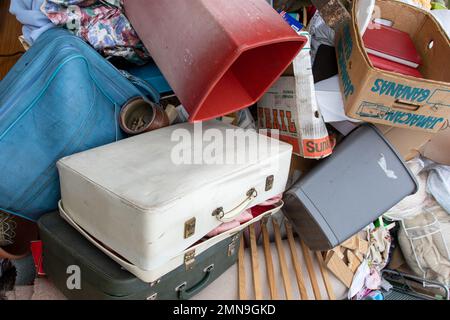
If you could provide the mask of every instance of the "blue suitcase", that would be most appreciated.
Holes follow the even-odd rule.
[[[140,88],[132,83],[117,69],[81,39],[60,28],[53,28],[43,34],[0,83],[0,210],[35,221],[43,214],[57,208],[57,202],[60,198],[59,181],[55,163],[63,157],[125,138],[118,124],[119,109],[130,99],[137,96],[148,95],[154,102],[159,102],[159,93],[140,81]]]
[[[157,90],[160,95],[168,94],[174,91],[172,89],[165,78],[154,62],[149,62],[148,64],[141,66],[133,66],[126,69],[126,71],[137,78],[142,80],[150,85]]]

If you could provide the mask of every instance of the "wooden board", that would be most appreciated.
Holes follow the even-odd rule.
[[[272,219],[272,223],[274,228],[275,240],[278,253],[281,271],[284,284],[286,299],[288,300],[293,300],[291,283],[289,278],[289,274],[287,266],[286,259],[282,242],[281,234],[279,225],[275,219]]]
[[[263,298],[262,290],[261,285],[261,280],[259,266],[258,254],[258,250],[254,225],[250,225],[249,228],[250,239],[251,259],[252,265],[253,283],[255,295],[255,299],[258,300],[262,300]]]
[[[322,300],[320,290],[314,268],[312,259],[310,254],[310,250],[309,249],[304,242],[300,239],[300,242],[304,257],[311,283],[316,300]]]
[[[346,265],[344,261],[339,258],[337,254],[333,251],[330,251],[327,257],[326,265],[329,270],[346,286],[347,286],[349,289],[351,285],[353,280],[353,274],[351,269]]]
[[[357,236],[353,236],[353,237],[349,239],[340,245],[343,247],[352,250],[358,249],[358,241],[359,237]]]
[[[336,300],[333,287],[329,277],[328,269],[327,268],[321,252],[316,252],[316,256],[321,272],[322,276],[327,292],[328,296],[330,300]]]
[[[285,225],[289,244],[293,265],[296,273],[297,283],[299,290],[301,299],[303,300],[307,300],[309,299],[302,270],[299,261],[297,253],[296,248],[292,227],[287,221],[285,221]]]
[[[270,299],[274,300],[283,299],[280,295],[277,289],[277,282],[283,282],[284,287],[285,297],[288,301],[294,299],[292,288],[292,284],[295,279],[290,279],[292,268],[295,273],[301,301],[309,299],[301,262],[299,258],[297,244],[300,244],[300,248],[303,252],[304,260],[309,276],[315,299],[322,300],[322,297],[318,279],[321,275],[329,299],[332,300],[336,299],[332,282],[330,278],[330,271],[346,285],[350,285],[353,278],[353,273],[347,265],[345,261],[338,257],[343,256],[347,257],[349,250],[342,247],[326,252],[311,252],[303,241],[296,241],[292,227],[287,220],[285,224],[287,238],[287,242],[292,259],[286,259],[285,250],[286,243],[282,241],[280,226],[275,218],[272,220],[275,243],[275,247],[278,254],[279,274],[275,273],[275,261],[272,252],[269,233],[267,226],[268,220],[262,220],[261,225],[262,247],[265,258],[266,274],[261,274],[260,263],[265,263],[259,260],[261,253],[257,241],[255,225],[251,225],[248,229],[249,232],[251,269],[252,274],[248,276],[253,280],[252,287],[255,299],[260,300],[264,299],[264,291],[268,286],[270,293]],[[246,291],[245,254],[244,240],[242,238],[239,250],[238,262],[239,298],[243,300],[253,297],[253,292]],[[317,260],[320,272],[316,274],[316,269],[313,262],[314,257]],[[352,252],[351,260],[359,263],[356,255]],[[281,280],[276,279],[281,275]]]
[[[242,300],[246,300],[248,299],[246,291],[246,285],[245,264],[245,247],[243,235],[241,238],[238,256],[238,277],[239,299]]]
[[[266,224],[265,222],[261,223],[261,227],[263,239],[263,246],[264,250],[268,282],[272,300],[278,300],[278,293],[277,291],[275,277],[274,268],[270,246],[270,240]]]
[[[22,33],[21,28],[21,24],[17,21],[15,17],[9,13],[10,0],[0,0],[0,54],[9,54],[20,51],[24,50],[18,38]],[[0,57],[0,80],[4,78],[8,72],[13,66],[20,57],[21,56],[16,56],[12,57]]]

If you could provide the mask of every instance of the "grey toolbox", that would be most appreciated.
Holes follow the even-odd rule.
[[[374,126],[366,124],[357,128],[338,145],[331,156],[324,160],[302,178],[289,190],[285,194],[284,199],[285,203],[284,212],[300,236],[312,250],[328,250],[337,246],[375,220],[407,196],[415,193],[418,188],[417,182],[399,154]]]

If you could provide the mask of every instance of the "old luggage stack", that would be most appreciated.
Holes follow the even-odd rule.
[[[236,262],[240,238],[240,233],[225,239],[213,246],[197,257],[195,268],[187,271],[184,266],[180,266],[175,270],[159,280],[149,284],[140,280],[122,268],[99,250],[59,216],[58,211],[45,215],[39,222],[40,233],[45,244],[44,256],[46,272],[55,285],[70,299],[131,300],[188,299],[215,280],[219,276]],[[79,279],[79,283],[74,282],[73,286],[79,289],[67,287],[67,270],[72,266],[78,266],[83,277]]]
[[[209,147],[197,149],[203,138],[194,124],[181,124],[148,133],[62,159],[57,163],[61,179],[62,199],[60,203],[60,211],[63,217],[106,254],[145,282],[153,282],[182,265],[191,268],[197,256],[219,242],[236,233],[248,224],[261,219],[264,215],[253,217],[251,221],[213,237],[204,239],[207,234],[224,223],[232,222],[245,210],[283,193],[286,186],[292,151],[292,146],[250,131],[244,131],[217,121],[212,121],[202,124],[203,134],[216,133],[222,138],[235,134],[236,144],[226,139],[221,147],[215,150],[215,164],[202,153]],[[275,211],[278,205],[267,212]]]
[[[258,315],[280,315],[279,300],[387,300],[398,297],[396,279],[404,285],[405,297],[450,300],[450,113],[450,5],[449,0],[154,0],[0,0],[0,300],[142,300],[155,314],[172,303],[151,300],[175,300],[164,312],[171,317]],[[204,308],[176,300],[203,300],[225,301]],[[227,303],[234,300],[255,300],[262,303]]]

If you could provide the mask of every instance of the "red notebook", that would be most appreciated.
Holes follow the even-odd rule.
[[[371,23],[368,28],[363,37],[363,39],[367,52],[373,55],[398,63],[414,68],[416,68],[422,63],[422,59],[418,53],[412,40],[408,33],[387,26]]]
[[[401,64],[382,58],[375,56],[371,54],[368,54],[369,58],[374,66],[375,67],[384,70],[394,72],[419,78],[423,78],[423,76],[417,69]]]

